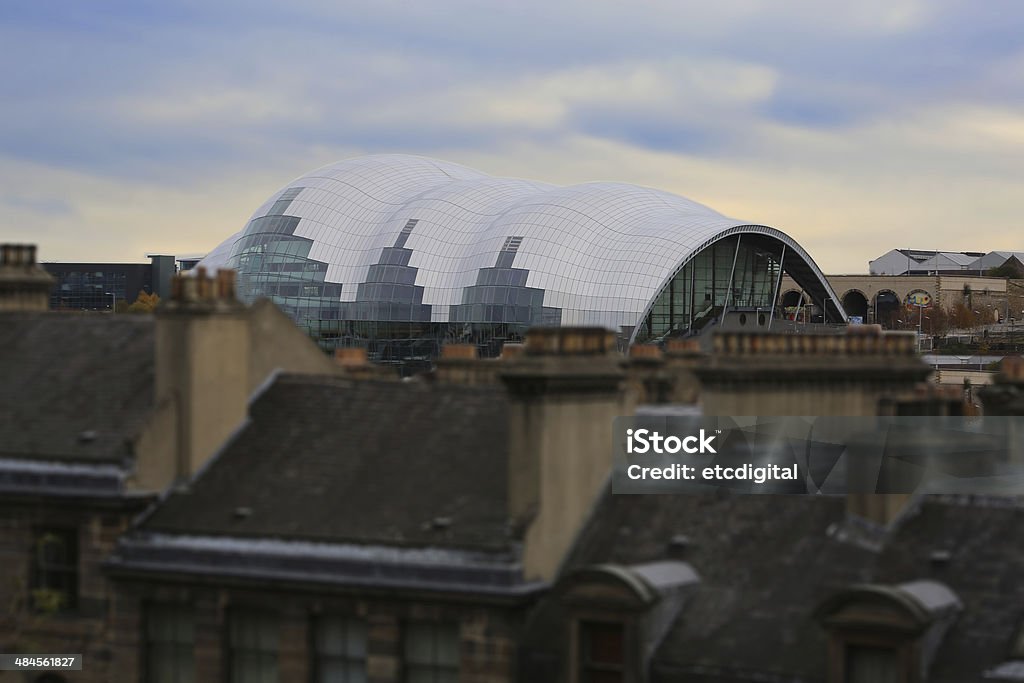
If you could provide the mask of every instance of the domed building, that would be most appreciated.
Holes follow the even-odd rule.
[[[375,360],[386,362],[430,361],[445,342],[474,343],[484,355],[495,355],[505,341],[520,341],[528,327],[539,325],[603,326],[617,332],[622,345],[697,335],[717,325],[775,329],[787,316],[776,305],[781,274],[788,273],[810,297],[811,322],[845,324],[846,316],[823,275],[802,247],[784,233],[768,226],[731,219],[684,197],[635,185],[601,182],[562,187],[528,180],[493,177],[460,165],[418,156],[378,155],[348,159],[316,170],[284,186],[257,209],[245,227],[220,245],[200,263],[208,268],[229,267],[237,270],[240,296],[247,301],[268,296],[324,347],[365,346]]]

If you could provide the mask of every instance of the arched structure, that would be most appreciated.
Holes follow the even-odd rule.
[[[590,183],[565,188],[528,180],[496,178],[462,166],[422,157],[383,155],[349,159],[317,170],[288,184],[258,208],[244,229],[216,248],[199,265],[236,268],[242,299],[269,296],[324,346],[368,345],[376,358],[432,356],[442,341],[472,342],[487,349],[517,338],[533,325],[593,325],[615,329],[623,343],[696,333],[699,328],[736,310],[773,311],[782,271],[787,272],[824,312],[825,321],[840,323],[847,320],[834,292],[804,249],[779,229],[730,219],[688,199],[661,191],[619,183]]]
[[[867,296],[861,291],[857,289],[851,289],[842,294],[842,304],[847,316],[860,318],[860,322],[867,322],[869,315],[869,308]]]
[[[889,289],[882,289],[875,295],[873,305],[876,322],[887,328],[893,327],[897,325],[897,317],[901,315],[900,311],[902,307],[901,301],[898,295],[893,291]]]

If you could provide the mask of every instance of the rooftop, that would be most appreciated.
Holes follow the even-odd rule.
[[[154,320],[148,316],[114,316],[107,314],[21,313],[0,313],[0,375],[5,379],[0,385],[0,457],[19,459],[120,463],[131,455],[129,442],[139,432],[153,404],[154,360]]]
[[[175,533],[399,545],[416,547],[439,546],[500,552],[511,547],[506,514],[507,420],[504,390],[496,385],[469,387],[420,382],[360,381],[309,375],[281,375],[251,404],[249,424],[236,435],[186,489],[173,492],[143,525],[143,530]]]

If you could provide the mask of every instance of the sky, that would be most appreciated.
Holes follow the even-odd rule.
[[[38,243],[43,261],[144,261],[146,253],[202,254],[239,229],[268,195],[309,170],[355,154],[398,152],[439,157],[495,174],[569,184],[601,180],[637,183],[681,194],[740,220],[777,227],[801,242],[826,273],[866,273],[868,260],[896,247],[982,251],[1024,248],[1024,4],[1019,0],[863,0],[843,3],[818,0],[544,0],[540,1],[246,0],[3,0],[0,17],[0,240]]]

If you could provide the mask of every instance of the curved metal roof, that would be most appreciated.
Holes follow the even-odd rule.
[[[797,243],[779,230],[728,218],[701,204],[667,192],[628,184],[603,182],[561,187],[529,180],[498,178],[452,163],[409,155],[375,155],[344,160],[303,175],[274,194],[255,212],[246,227],[213,251],[201,264],[211,269],[229,263],[245,235],[260,229],[253,221],[272,214],[298,217],[290,234],[313,241],[307,258],[326,263],[325,282],[341,284],[340,302],[353,302],[372,265],[383,266],[382,250],[399,247],[412,252],[404,266],[413,269],[414,285],[422,287],[422,299],[433,322],[449,322],[450,307],[465,303],[464,289],[480,284],[481,269],[495,268],[504,252],[507,266],[529,273],[523,286],[543,291],[543,306],[560,310],[561,325],[597,325],[613,329],[638,325],[670,278],[703,248],[734,233],[752,234],[787,246],[786,269],[834,319],[846,320],[834,294],[814,262]]]

